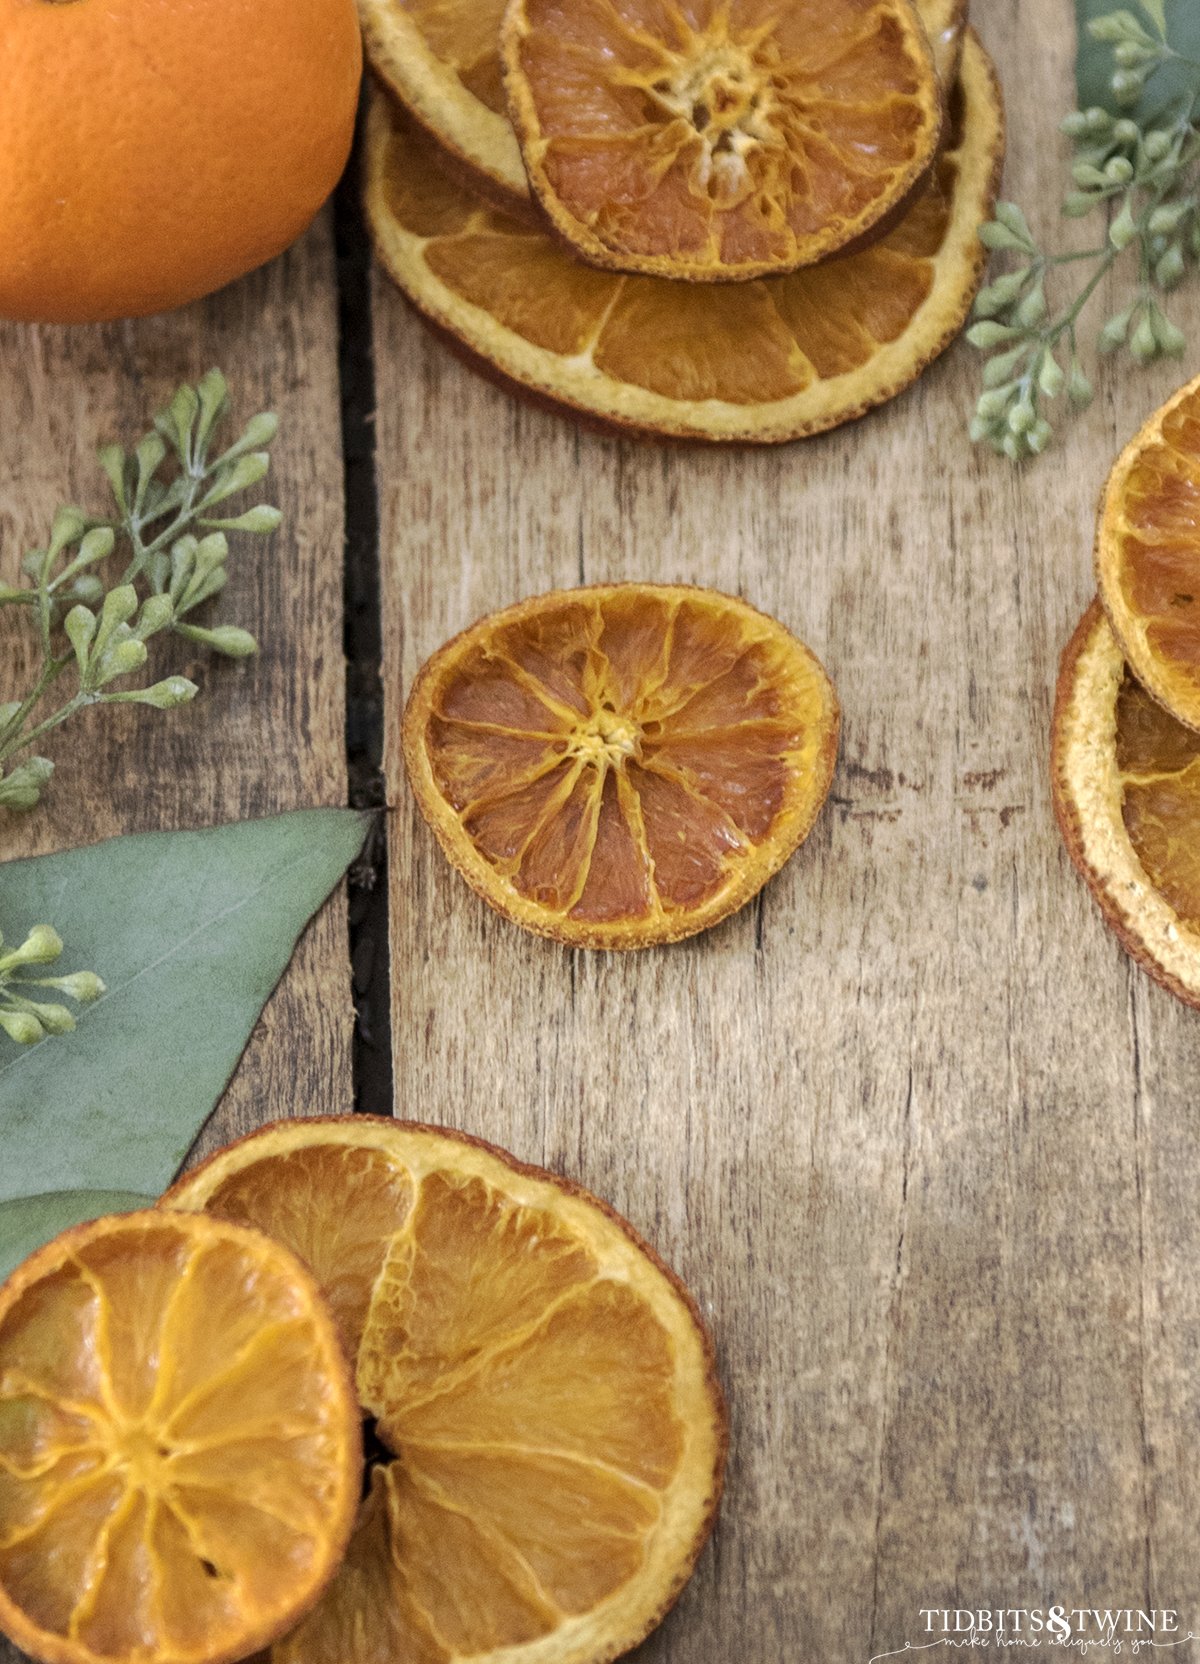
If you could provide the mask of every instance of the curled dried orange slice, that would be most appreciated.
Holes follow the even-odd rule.
[[[677,940],[716,923],[754,895],[805,838],[830,787],[838,736],[838,708],[831,684],[814,656],[780,624],[733,597],[683,586],[630,584],[588,587],[540,596],[483,619],[432,655],[415,681],[402,724],[405,761],[417,802],[450,860],[490,906],[527,928],[576,946],[616,949]]]
[[[273,1230],[313,1264],[354,1336],[361,1403],[375,1419],[383,1446],[345,1563],[320,1605],[271,1652],[272,1664],[466,1664],[601,1664],[637,1644],[661,1618],[686,1581],[716,1517],[727,1434],[710,1341],[685,1290],[627,1224],[585,1191],[463,1135],[401,1122],[358,1116],[280,1122],[220,1152],[167,1193],[166,1205],[221,1214]]]
[[[358,0],[368,57],[375,75],[437,142],[445,156],[470,177],[474,188],[490,199],[510,206],[528,199],[528,184],[517,139],[507,115],[499,42],[505,0]],[[966,0],[918,0],[916,8],[927,30],[944,88],[952,86],[966,12]]]
[[[359,1497],[361,1449],[357,1404],[332,1317],[310,1274],[287,1248],[261,1234],[217,1219],[150,1212],[98,1220],[67,1232],[27,1260],[0,1290],[0,1625],[22,1649],[52,1664],[210,1664],[241,1658],[291,1628],[320,1595],[345,1550]]]
[[[604,272],[577,260],[531,223],[488,209],[443,172],[432,147],[380,97],[369,112],[366,164],[366,208],[378,251],[387,269],[422,313],[484,367],[532,394],[621,428],[704,440],[778,443],[833,427],[900,393],[961,329],[984,268],[977,227],[990,213],[1003,142],[1001,103],[990,61],[968,33],[949,143],[926,190],[888,237],[867,250],[786,276],[733,285],[687,284]]]
[[[933,161],[941,126],[941,96],[927,36],[909,0],[622,0],[508,0],[501,37],[509,109],[532,190],[555,229],[579,256],[596,265],[667,278],[716,283],[784,272],[814,264],[862,240],[911,196]]]
[[[1091,605],[1063,654],[1055,710],[1052,744],[1052,780],[1055,808],[1067,848],[1123,945],[1150,974],[1190,1004],[1200,1005],[1200,736],[1178,722],[1151,697],[1131,673],[1099,602]]]
[[[1103,494],[1096,545],[1096,565],[1101,594],[1121,651],[1139,680],[1179,721],[1200,730],[1200,381],[1197,377],[1153,415],[1117,459]]]

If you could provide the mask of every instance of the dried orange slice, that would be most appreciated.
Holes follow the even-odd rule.
[[[1200,381],[1197,377],[1153,415],[1116,460],[1102,499],[1096,545],[1096,563],[1100,592],[1122,652],[1139,680],[1179,721],[1200,730]]]
[[[23,1649],[50,1664],[209,1664],[242,1658],[292,1626],[319,1597],[343,1556],[358,1504],[361,1469],[360,1417],[331,1314],[307,1269],[279,1242],[218,1219],[144,1211],[75,1227],[29,1258],[0,1290],[0,1626]]]
[[[505,0],[358,0],[368,56],[374,73],[437,142],[451,163],[467,174],[475,190],[504,206],[528,200],[528,184],[517,139],[507,115],[499,42]],[[917,0],[917,9],[926,27],[944,88],[953,84],[967,0]]]
[[[622,949],[682,939],[719,921],[753,896],[805,838],[830,788],[840,719],[832,685],[815,657],[779,623],[733,597],[684,586],[628,584],[582,588],[539,596],[485,618],[435,652],[415,680],[402,723],[403,752],[417,802],[450,860],[489,905],[524,927],[575,946]]]
[[[861,242],[912,195],[932,163],[941,130],[942,102],[928,39],[910,0],[666,0],[508,0],[501,35],[508,106],[533,192],[554,228],[580,257],[598,266],[668,278],[717,283],[797,270]]]
[[[166,1205],[220,1213],[276,1231],[312,1264],[356,1334],[359,1392],[384,1444],[345,1564],[317,1609],[270,1653],[273,1664],[460,1664],[599,1664],[634,1646],[658,1622],[685,1584],[716,1515],[727,1435],[711,1344],[687,1292],[623,1220],[573,1185],[459,1133],[356,1115],[279,1122],[220,1152],[168,1192]]]
[[[532,394],[621,428],[705,440],[775,443],[835,427],[899,393],[949,344],[965,320],[984,267],[976,228],[990,213],[1003,142],[1002,111],[990,60],[968,33],[950,141],[925,192],[890,235],[866,250],[787,276],[733,285],[687,284],[604,272],[579,261],[531,224],[486,208],[443,172],[432,147],[380,97],[369,112],[366,165],[366,207],[378,252],[386,267],[420,311],[486,369]]]
[[[1052,745],[1052,778],[1055,808],[1069,853],[1126,949],[1148,972],[1187,1003],[1200,1006],[1200,735],[1179,723],[1152,698],[1131,673],[1099,602],[1089,608],[1064,652],[1056,697]]]

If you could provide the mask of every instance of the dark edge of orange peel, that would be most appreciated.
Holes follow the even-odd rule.
[[[779,620],[741,598],[700,585],[648,583],[632,580],[619,583],[586,585],[534,595],[480,617],[441,644],[421,665],[410,690],[401,723],[401,747],[412,795],[448,862],[487,905],[510,924],[568,947],[617,952],[671,945],[713,928],[749,902],[776,875],[808,837],[828,797],[840,745],[841,709],[832,679],[816,654]],[[417,732],[418,709],[426,683],[439,671],[447,655],[483,625],[497,629],[536,603],[579,600],[598,593],[651,588],[719,598],[761,617],[796,643],[821,675],[830,697],[829,724],[813,771],[819,785],[807,817],[797,817],[795,833],[773,851],[772,862],[761,875],[753,872],[748,883],[735,884],[721,904],[698,919],[683,910],[677,926],[639,932],[632,927],[624,939],[610,940],[603,927],[578,921],[568,923],[514,917],[501,905],[476,872],[476,864],[463,859],[458,846],[445,838],[438,820],[427,810],[424,792],[413,783],[420,780],[434,804],[446,803],[429,765],[423,727]]]

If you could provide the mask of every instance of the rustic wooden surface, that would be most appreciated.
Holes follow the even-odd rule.
[[[1200,1019],[1149,983],[1121,953],[1060,850],[1047,791],[1047,729],[1058,653],[1090,593],[1094,501],[1115,449],[1194,364],[1104,374],[1096,405],[1044,462],[1019,474],[966,442],[978,362],[961,344],[893,406],[842,432],[779,451],[719,453],[601,439],[510,399],[455,361],[379,277],[374,294],[391,829],[392,1010],[397,1112],[461,1125],[585,1181],[628,1215],[681,1271],[712,1318],[735,1422],[728,1496],[714,1545],[677,1611],[637,1656],[670,1664],[855,1664],[923,1640],[921,1607],[1171,1606],[1200,1631],[1200,1472],[1191,1456],[1200,1403],[1200,1124],[1196,1110]],[[443,640],[487,610],[556,584],[634,578],[693,581],[740,592],[796,629],[826,662],[844,705],[844,740],[831,802],[808,843],[755,905],[697,941],[632,957],[573,954],[523,934],[486,911],[440,857],[406,790],[396,741],[402,699],[418,663]],[[1072,24],[1067,0],[976,0],[976,24],[1002,71],[1012,125],[1007,186],[1053,238],[1067,154],[1053,124],[1071,100]],[[1196,292],[1178,314],[1200,340]]]
[[[283,528],[269,540],[231,536],[230,582],[213,615],[249,627],[263,644],[259,658],[234,662],[199,653],[187,663],[187,644],[171,639],[151,662],[170,670],[189,670],[202,689],[194,703],[172,713],[110,708],[85,712],[46,743],[58,766],[42,807],[33,817],[0,816],[0,860],[86,843],[127,831],[200,826],[298,807],[345,803],[346,789],[342,639],[342,482],[333,247],[328,214],[286,257],[208,301],[168,316],[88,330],[0,325],[0,577],[12,580],[25,550],[44,541],[55,506],[65,498],[102,510],[108,488],[93,453],[104,442],[134,443],[177,385],[218,364],[230,378],[235,422],[268,407],[280,413],[281,427],[264,493],[284,511]],[[350,1108],[352,1022],[344,892],[339,890],[314,921],[262,1016],[236,1076],[201,1142],[206,1149],[273,1115]],[[24,629],[3,621],[1,685],[17,686]]]

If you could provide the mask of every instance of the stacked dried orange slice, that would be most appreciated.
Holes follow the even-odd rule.
[[[728,1433],[710,1340],[685,1289],[623,1220],[581,1189],[466,1136],[408,1123],[355,1116],[279,1122],[222,1151],[170,1190],[163,1203],[265,1230],[305,1259],[329,1297],[356,1368],[360,1403],[374,1422],[376,1447],[365,1500],[346,1560],[325,1595],[297,1629],[270,1649],[273,1664],[602,1664],[639,1643],[677,1598],[715,1521]]]
[[[509,0],[508,8],[465,0],[360,0],[372,62],[387,89],[371,107],[366,160],[367,213],[381,261],[422,314],[487,370],[532,394],[620,428],[699,439],[783,442],[857,417],[905,388],[961,329],[983,270],[976,228],[990,211],[1004,141],[996,77],[956,0],[794,0],[782,7],[746,0]]]
[[[1100,600],[1089,608],[1064,653],[1055,710],[1052,754],[1054,802],[1068,849],[1125,947],[1154,976],[1186,1002],[1200,1006],[1200,378],[1186,386],[1149,420],[1117,460],[1102,499],[1095,550]]]
[[[710,1338],[687,1291],[624,1220],[580,1188],[460,1133],[354,1115],[276,1123],[219,1152],[169,1190],[157,1210],[80,1225],[33,1255],[0,1290],[0,1629],[45,1664],[228,1664],[258,1649],[276,1664],[603,1664],[641,1642],[679,1596],[716,1519],[729,1431]],[[361,1417],[370,1425],[364,1477]]]

